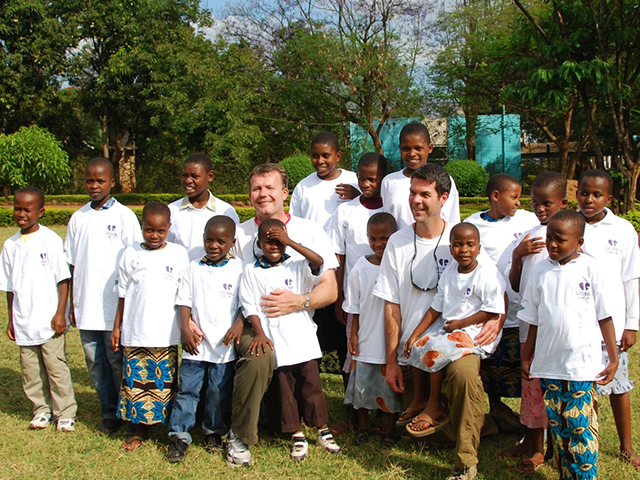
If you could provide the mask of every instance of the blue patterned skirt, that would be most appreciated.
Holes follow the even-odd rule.
[[[123,347],[124,362],[123,369],[123,379],[119,396],[118,417],[134,424],[141,424],[150,425],[167,422],[177,388],[177,373],[178,345],[164,348]]]

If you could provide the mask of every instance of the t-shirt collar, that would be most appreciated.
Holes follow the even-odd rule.
[[[212,212],[216,212],[216,204],[215,197],[208,191],[209,195],[208,202],[204,205],[203,209],[205,208],[211,210]],[[195,207],[190,201],[189,197],[185,196],[182,201],[180,206],[180,210],[191,209],[198,210],[202,210]]]
[[[260,256],[255,262],[254,267],[266,269],[279,266],[291,257],[285,253],[277,263],[272,264],[266,259],[265,255]]]
[[[105,203],[105,204],[100,207],[99,210],[107,210],[110,208],[114,205],[116,201],[115,197],[110,197]]]

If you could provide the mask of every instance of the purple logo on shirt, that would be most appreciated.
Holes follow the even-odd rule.
[[[284,283],[285,283],[286,286],[291,287],[293,284],[293,279],[285,279]]]
[[[611,240],[608,240],[609,245],[613,246],[617,246],[617,240],[613,239],[609,239]]]
[[[117,231],[116,230],[116,226],[114,225],[108,225],[107,227],[108,231],[113,232]]]
[[[445,267],[449,264],[449,260],[447,259],[439,259],[438,262],[440,266]]]
[[[587,282],[583,282],[579,283],[579,286],[582,291],[587,292],[589,289],[591,285]]]
[[[472,291],[470,287],[468,287],[465,292],[465,297],[466,297],[470,296],[471,292]]]
[[[46,260],[47,256],[47,254],[48,253],[44,252],[40,254],[40,258],[44,260]]]
[[[231,284],[226,283],[224,284],[223,285],[223,289],[227,291],[231,290],[233,287],[233,285]]]
[[[170,266],[166,266],[166,270],[170,275],[173,272],[173,268]]]

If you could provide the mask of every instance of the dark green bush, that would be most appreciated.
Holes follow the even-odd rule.
[[[472,160],[455,160],[445,164],[444,169],[453,177],[460,196],[469,197],[482,196],[484,195],[489,176],[485,169],[479,164]]]
[[[294,156],[288,157],[281,161],[279,164],[285,168],[289,177],[289,191],[292,192],[296,185],[303,179],[315,171],[311,162],[310,156],[306,154],[299,154]]]

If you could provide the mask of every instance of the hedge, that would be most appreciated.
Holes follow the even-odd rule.
[[[171,194],[163,194],[136,193],[132,194],[114,194],[113,196],[121,203],[125,205],[143,205],[151,201],[157,201],[168,204],[183,197],[183,195],[177,193]],[[45,195],[45,203],[48,205],[65,205],[74,204],[74,205],[87,203],[90,198],[86,195]],[[216,195],[216,197],[235,206],[250,206],[248,194],[229,194],[225,195]],[[12,205],[13,201],[13,195],[6,197],[0,197],[0,205]]]

